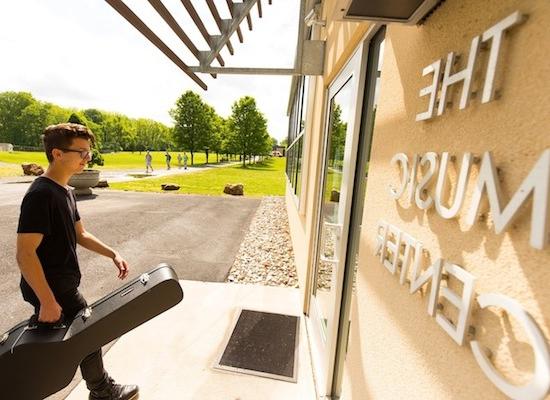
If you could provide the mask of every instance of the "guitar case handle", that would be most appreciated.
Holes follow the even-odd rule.
[[[29,323],[26,330],[43,329],[65,329],[67,326],[65,322],[65,318],[62,312],[59,320],[55,322],[42,322],[38,320],[38,316],[39,315],[35,314],[29,319]]]

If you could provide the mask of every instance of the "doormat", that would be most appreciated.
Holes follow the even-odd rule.
[[[297,368],[300,318],[295,316],[241,309],[230,335],[214,368],[292,382],[297,382]]]

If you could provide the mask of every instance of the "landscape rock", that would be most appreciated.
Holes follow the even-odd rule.
[[[223,192],[227,194],[234,195],[244,195],[244,188],[242,184],[226,184]]]
[[[333,202],[339,202],[340,192],[337,190],[332,188],[330,196],[330,201]]]
[[[22,163],[21,166],[25,175],[39,176],[43,174],[44,173],[44,169],[39,165],[34,163]]]
[[[162,190],[167,191],[172,191],[179,190],[180,188],[180,186],[176,184],[168,183],[164,183],[166,184],[161,184],[161,186]]]
[[[298,287],[298,280],[289,228],[285,201],[284,197],[264,197],[261,202],[251,223],[249,230],[242,243],[233,265],[226,280],[228,282],[258,284],[277,286]]]

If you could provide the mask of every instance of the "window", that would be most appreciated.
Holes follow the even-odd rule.
[[[297,79],[297,88],[295,93],[289,121],[288,143],[286,172],[288,180],[293,192],[299,200],[301,190],[302,168],[302,162],[304,143],[304,137],[306,122],[307,93],[308,89],[309,77],[302,76]]]

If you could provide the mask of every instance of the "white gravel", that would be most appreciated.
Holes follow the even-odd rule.
[[[249,230],[244,239],[226,281],[238,283],[261,284],[272,286],[298,287],[298,282],[285,202],[284,197],[264,197],[261,202],[251,223]]]

